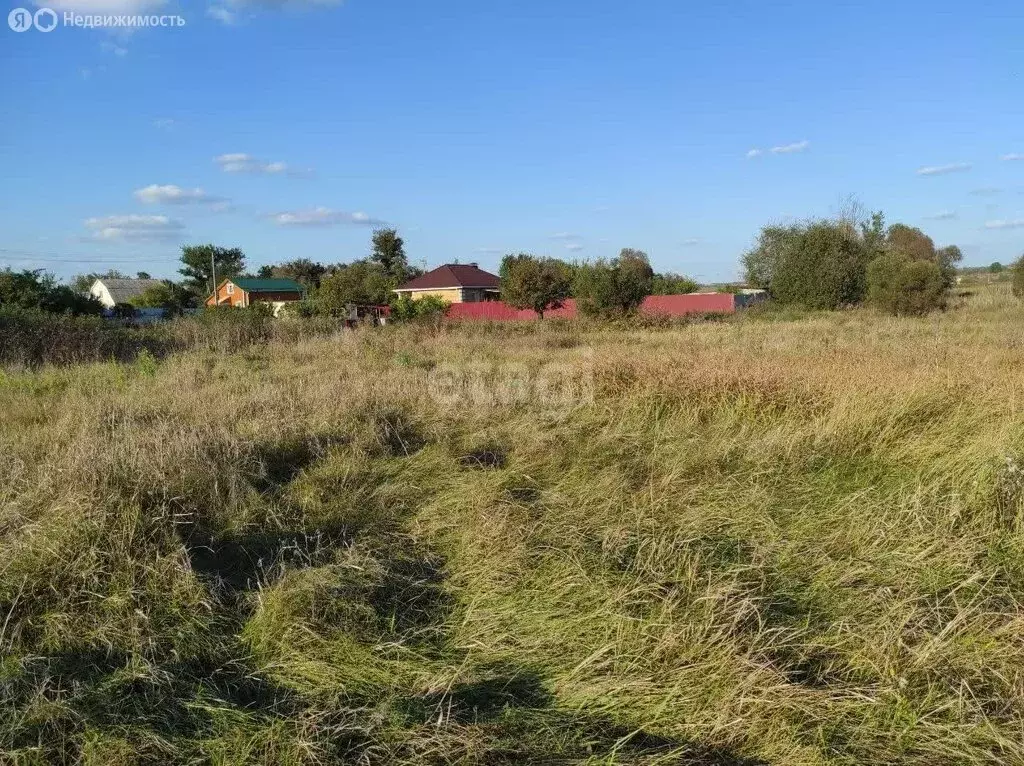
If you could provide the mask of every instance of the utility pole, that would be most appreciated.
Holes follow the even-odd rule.
[[[214,307],[219,306],[219,297],[217,291],[216,271],[215,262],[215,249],[211,253],[211,267],[213,286]]]

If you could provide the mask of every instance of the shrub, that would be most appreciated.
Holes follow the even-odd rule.
[[[348,305],[383,305],[387,304],[393,288],[397,286],[396,280],[389,275],[382,266],[372,261],[362,260],[341,266],[322,279],[314,298],[318,306],[319,313],[335,316],[342,316],[346,314]]]
[[[0,271],[0,306],[32,310],[36,309],[53,313],[80,315],[99,315],[102,311],[102,305],[95,299],[77,292],[66,286],[57,285],[53,277],[40,270],[24,270],[19,273],[7,268]]]
[[[436,296],[427,296],[417,299],[413,299],[407,294],[403,294],[391,303],[391,320],[402,322],[416,321],[421,322],[435,322],[441,319],[447,311],[450,303]]]
[[[696,292],[700,289],[700,285],[694,280],[684,275],[671,273],[655,274],[652,281],[651,295],[671,295],[686,294]]]
[[[1024,300],[1024,254],[1018,260],[1013,263],[1011,267],[1012,271],[1012,291],[1015,297]]]
[[[131,300],[131,305],[137,308],[162,308],[170,315],[180,315],[185,309],[194,307],[196,301],[194,295],[181,286],[169,281],[167,281],[149,288]]]
[[[894,315],[906,315],[917,316],[945,307],[946,285],[942,268],[934,261],[915,259],[901,253],[887,253],[873,260],[867,269],[868,295],[869,302],[881,310]]]
[[[584,315],[597,316],[626,315],[632,313],[652,291],[653,275],[647,255],[641,251],[625,248],[618,257],[609,261],[601,259],[592,264],[586,264],[579,267],[573,285],[573,291],[579,309]]]
[[[798,304],[813,309],[833,309],[862,302],[866,291],[866,269],[869,253],[855,229],[844,222],[820,221],[788,232],[778,243],[777,259],[772,270],[770,288],[773,298],[784,304]]]
[[[131,361],[144,351],[158,356],[170,349],[167,336],[157,328],[131,328],[106,321],[98,317],[57,314],[40,310],[0,306],[0,366],[36,368],[46,364],[60,365],[109,360]]]
[[[552,258],[540,258],[527,254],[507,255],[503,260],[500,268],[502,299],[513,308],[534,310],[542,319],[545,310],[560,308],[563,300],[569,296],[571,289],[571,267],[562,261]]]

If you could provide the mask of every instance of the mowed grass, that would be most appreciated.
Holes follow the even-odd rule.
[[[263,347],[229,356],[200,352],[128,365],[93,365],[5,375],[0,383],[0,763],[513,764],[1003,764],[1024,762],[1024,377],[1024,310],[998,284],[965,298],[956,310],[924,319],[888,319],[863,310],[786,319],[766,315],[662,330],[558,324],[387,329]],[[532,386],[554,369],[569,384],[564,397]]]

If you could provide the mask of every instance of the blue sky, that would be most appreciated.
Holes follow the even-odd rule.
[[[432,266],[460,259],[495,268],[504,252],[527,251],[578,260],[613,255],[623,246],[646,249],[657,269],[683,272],[708,281],[735,277],[738,257],[764,223],[831,213],[849,195],[897,220],[924,228],[940,244],[960,244],[969,263],[1006,262],[1024,252],[1024,9],[1020,2],[705,3],[520,0],[515,2],[378,0],[250,3],[243,0],[60,0],[48,7],[82,13],[179,13],[186,26],[124,31],[59,27],[51,32],[0,30],[0,266],[47,268],[61,277],[108,267],[174,277],[180,244],[206,242],[244,248],[251,266],[303,257],[338,263],[365,256],[375,222],[397,226],[412,260]]]

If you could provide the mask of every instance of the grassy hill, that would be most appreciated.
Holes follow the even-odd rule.
[[[604,328],[546,322],[529,326],[385,329],[257,347],[233,355],[199,350],[166,358],[6,374],[0,387],[0,763],[421,764],[1000,764],[1024,762],[1024,446],[1022,310],[1003,285],[992,285],[948,313],[923,319],[889,319],[862,310],[792,319],[753,316],[671,329]]]

